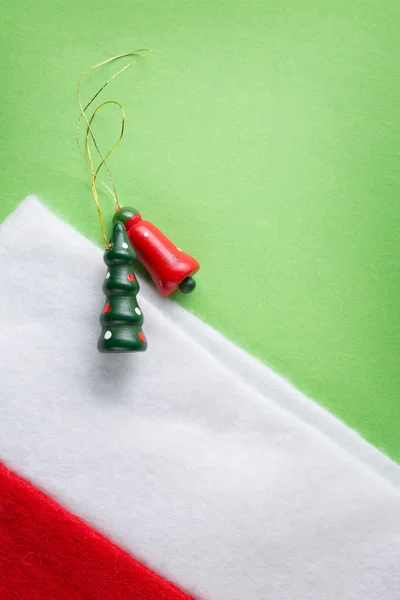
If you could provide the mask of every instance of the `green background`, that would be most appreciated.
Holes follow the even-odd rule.
[[[75,95],[76,81],[86,68],[115,54],[145,46],[151,49],[150,55],[110,85],[102,99],[115,98],[123,103],[127,112],[126,137],[111,164],[122,203],[139,207],[143,215],[163,229],[179,246],[197,256],[202,266],[195,294],[178,301],[285,376],[395,459],[400,459],[400,366],[400,273],[399,268],[400,186],[399,51],[400,5],[397,0],[368,1],[326,0],[175,1],[59,1],[2,3],[2,194],[0,218],[4,218],[28,193],[37,193],[50,207],[92,239],[100,243],[100,231],[90,189],[89,175],[75,147],[74,131],[78,112]],[[103,132],[102,142],[107,142],[117,129],[118,116],[111,111],[99,118],[97,130]],[[110,71],[105,70],[88,79],[82,94],[88,99]],[[107,218],[111,216],[112,205],[106,197],[101,198]]]

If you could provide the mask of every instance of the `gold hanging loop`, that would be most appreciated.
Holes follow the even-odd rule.
[[[78,83],[76,92],[80,109],[80,113],[77,124],[76,131],[76,140],[79,151],[91,172],[91,187],[99,218],[102,232],[103,242],[105,248],[110,247],[108,243],[96,185],[98,181],[107,189],[111,196],[115,205],[116,211],[120,208],[117,192],[113,177],[107,163],[107,161],[119,145],[123,138],[125,121],[125,113],[123,107],[118,101],[112,100],[105,101],[94,110],[90,118],[88,118],[86,111],[111,81],[131,66],[148,55],[149,49],[140,49],[138,50],[118,55],[101,62],[88,69],[81,77]],[[116,142],[109,152],[104,157],[100,150],[94,134],[92,124],[96,116],[101,109],[108,105],[115,105],[119,107],[121,114],[121,123],[120,134]],[[92,71],[112,62],[127,57],[133,57],[135,58],[111,76],[99,89],[87,104],[84,107],[81,98],[81,85],[86,76]],[[82,118],[86,124],[85,145],[86,156],[83,151],[79,139],[80,129]],[[106,184],[98,175],[100,170],[104,166],[110,181],[111,187]],[[92,153],[90,149],[90,142],[92,142],[100,161],[99,165],[95,169]]]

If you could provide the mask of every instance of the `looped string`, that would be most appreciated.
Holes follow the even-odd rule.
[[[125,121],[125,113],[121,104],[114,100],[109,100],[99,105],[93,112],[89,120],[86,111],[99,95],[111,81],[128,68],[148,55],[149,49],[141,49],[135,51],[115,56],[95,65],[87,70],[81,77],[78,83],[76,92],[80,109],[80,115],[77,123],[76,132],[76,139],[79,151],[91,172],[91,187],[99,218],[102,231],[103,243],[106,249],[110,246],[108,242],[97,190],[96,183],[99,182],[107,189],[111,196],[115,205],[117,211],[120,207],[116,188],[113,177],[107,164],[107,160],[113,154],[123,138]],[[116,142],[109,152],[104,157],[100,150],[94,134],[92,124],[97,114],[104,106],[113,104],[119,107],[121,114],[121,125],[120,134]],[[87,104],[83,106],[80,94],[80,88],[85,77],[92,71],[109,63],[129,56],[136,57],[110,77],[100,88]],[[81,147],[79,136],[82,119],[86,122],[85,148],[87,159]],[[100,170],[104,166],[112,187],[109,187],[98,175]],[[92,142],[100,161],[99,165],[95,169],[92,154],[90,147],[90,142]]]
[[[92,192],[96,205],[102,231],[103,242],[107,250],[111,246],[107,242],[107,238],[96,185],[97,178],[110,193],[115,203],[116,210],[121,209],[119,202],[114,182],[111,174],[106,164],[107,159],[110,157],[118,146],[122,139],[124,130],[125,114],[122,106],[118,101],[110,100],[103,103],[96,108],[91,117],[86,130],[85,145],[88,158],[88,162],[91,172],[91,186]],[[118,106],[121,112],[121,129],[119,137],[117,141],[108,153],[102,159],[95,171],[90,147],[91,126],[94,119],[98,112],[105,106],[110,104],[114,104]],[[98,176],[100,170],[103,164],[109,174],[113,190],[102,181]]]

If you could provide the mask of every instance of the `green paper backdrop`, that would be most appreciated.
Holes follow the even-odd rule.
[[[135,205],[181,247],[197,256],[202,265],[195,294],[178,300],[237,343],[273,367],[395,459],[400,459],[400,380],[399,272],[400,183],[399,54],[400,6],[397,0],[372,1],[322,0],[176,1],[56,2],[22,2],[18,0],[2,6],[2,194],[0,218],[4,218],[28,193],[37,193],[56,212],[100,244],[100,231],[90,191],[89,175],[75,147],[74,130],[78,113],[75,95],[76,80],[87,67],[120,52],[148,46],[150,55],[108,87],[103,99],[116,98],[124,104],[127,115],[125,139],[111,163],[122,203]],[[112,111],[99,117],[102,142],[109,142],[117,129],[118,115]],[[88,78],[82,94],[88,99],[110,70]],[[102,197],[106,216],[111,218],[111,202]]]

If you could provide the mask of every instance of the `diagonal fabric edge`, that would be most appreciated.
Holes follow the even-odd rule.
[[[161,297],[148,282],[139,277],[141,286],[152,303],[157,308],[180,329],[182,335],[188,337],[187,331],[193,333],[190,337],[191,343],[196,343],[225,369],[233,371],[247,386],[251,387],[263,396],[267,393],[270,400],[274,402],[281,408],[291,413],[308,425],[314,428],[353,457],[397,487],[400,487],[400,466],[331,413],[326,409],[294,387],[293,384],[226,338],[201,320],[196,316],[170,299]],[[11,224],[31,208],[57,218],[36,196],[30,195],[20,203],[16,209],[0,224],[0,230],[4,225]],[[70,225],[66,224],[82,240],[92,246],[98,247]],[[219,361],[220,349],[224,350],[224,362]]]
[[[152,600],[159,597],[168,600],[190,600],[189,596],[110,541],[82,520],[69,512],[41,491],[0,463],[0,498],[1,502],[0,521],[1,551],[0,596],[4,599],[19,598],[28,600],[112,600]]]

